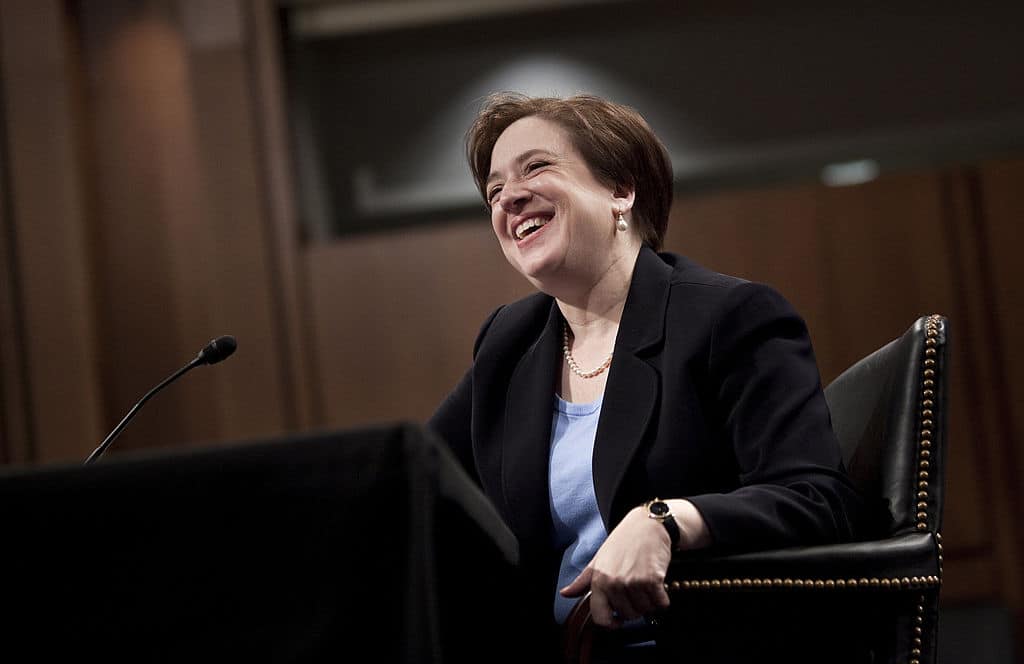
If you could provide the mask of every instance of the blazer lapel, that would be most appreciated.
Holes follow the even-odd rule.
[[[595,441],[593,471],[598,506],[606,526],[609,530],[614,526],[615,500],[632,459],[644,437],[660,395],[659,376],[656,370],[639,355],[645,350],[661,343],[664,333],[664,325],[672,268],[666,264],[651,249],[643,248],[638,257],[616,340]]]
[[[559,335],[561,315],[557,305],[552,301],[547,323],[539,338],[523,355],[512,374],[506,394],[504,437],[502,445],[502,486],[509,509],[508,514],[513,530],[522,537],[548,537],[552,527],[549,503],[548,484],[549,453],[555,384],[560,353]]]

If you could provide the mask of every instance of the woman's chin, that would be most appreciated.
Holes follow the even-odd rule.
[[[541,247],[531,247],[525,251],[521,250],[517,247],[514,251],[514,255],[510,261],[517,270],[527,278],[538,277],[545,275],[555,268],[557,261],[550,251],[536,251]]]
[[[533,260],[520,263],[517,266],[518,271],[537,289],[550,294],[551,289],[566,277],[563,262],[555,259]]]
[[[536,287],[545,291],[541,284],[551,280],[557,280],[565,270],[565,252],[561,243],[556,241],[558,236],[545,234],[507,248],[506,257],[514,268]]]

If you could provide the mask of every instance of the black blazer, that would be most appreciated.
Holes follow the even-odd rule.
[[[609,532],[631,508],[651,498],[689,498],[703,515],[718,551],[750,550],[851,539],[862,508],[858,495],[845,476],[806,326],[789,304],[769,287],[712,272],[681,256],[656,253],[644,247],[638,257],[617,336],[594,446],[593,475],[600,513]],[[476,340],[473,365],[428,423],[450,446],[519,538],[523,563],[545,567],[549,594],[560,553],[551,550],[553,526],[549,508],[548,459],[555,389],[561,361],[562,314],[551,296],[537,294],[497,309],[484,324]]]

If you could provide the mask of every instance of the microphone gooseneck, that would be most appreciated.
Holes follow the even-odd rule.
[[[190,370],[202,364],[214,364],[225,359],[235,352],[238,344],[233,336],[225,335],[215,339],[205,346],[193,360],[170,375],[149,391],[134,405],[120,422],[88,457],[83,464],[90,464],[101,456],[131,420],[139,409],[151,398],[162,389]]]

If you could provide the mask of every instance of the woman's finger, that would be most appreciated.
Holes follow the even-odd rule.
[[[559,591],[563,597],[579,597],[586,593],[590,588],[593,569],[589,564],[572,582]]]
[[[595,624],[604,627],[614,629],[621,626],[622,620],[617,610],[612,607],[606,595],[602,592],[595,589],[591,592],[590,604],[591,614]]]

